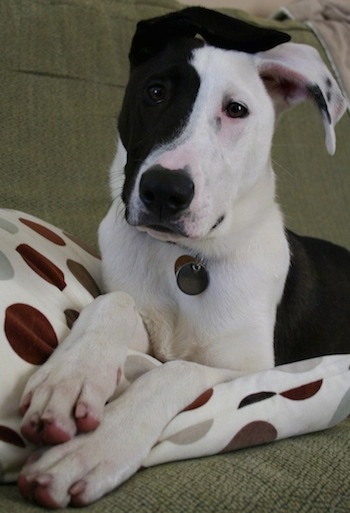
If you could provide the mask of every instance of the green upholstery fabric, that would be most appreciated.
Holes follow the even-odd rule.
[[[329,431],[305,436],[268,445],[202,459],[171,463],[141,471],[114,492],[87,508],[87,513],[273,513],[350,513],[350,488],[349,484],[350,450],[349,434],[350,420]],[[39,513],[44,510],[37,506],[26,503],[21,499],[15,486],[0,485],[0,504],[2,513]]]
[[[127,53],[137,20],[163,14],[180,6],[171,0],[1,0],[0,103],[0,205],[29,212],[66,229],[91,244],[96,244],[96,229],[109,204],[108,169],[115,151],[116,123],[128,71]],[[350,509],[350,419],[329,431],[205,459],[167,464],[140,472],[122,487],[88,509],[94,512],[222,512],[348,513]],[[337,127],[338,151],[334,157],[328,157],[324,144],[323,128],[314,105],[303,104],[283,117],[278,126],[273,152],[278,181],[278,193],[288,226],[297,231],[327,238],[350,248],[350,143],[350,118],[347,113]],[[29,512],[43,510],[23,502],[15,486],[1,485],[0,490],[0,511]],[[288,30],[295,41],[313,44],[320,50],[317,39],[307,26],[297,22],[254,21]],[[237,16],[248,18],[244,13],[225,10]]]

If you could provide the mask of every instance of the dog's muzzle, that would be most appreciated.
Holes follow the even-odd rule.
[[[186,170],[182,169],[172,170],[167,169],[160,166],[154,166],[146,171],[141,178],[139,188],[139,196],[144,208],[143,212],[140,219],[140,224],[157,231],[184,234],[183,225],[181,218],[182,215],[190,205],[194,196],[195,190],[194,183]]]

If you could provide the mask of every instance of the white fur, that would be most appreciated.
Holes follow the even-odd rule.
[[[195,185],[195,196],[184,216],[185,237],[161,233],[127,224],[121,199],[126,151],[119,141],[117,156],[111,169],[112,206],[102,223],[99,232],[107,294],[90,305],[58,352],[38,372],[28,384],[24,397],[34,397],[22,423],[27,424],[34,418],[49,418],[74,435],[74,418],[66,413],[84,407],[99,418],[104,403],[114,392],[118,378],[118,369],[122,369],[127,347],[150,351],[161,360],[178,360],[148,373],[138,380],[116,401],[111,402],[99,429],[93,433],[78,437],[45,453],[41,459],[25,468],[23,475],[28,483],[44,484],[55,504],[64,506],[77,494],[81,502],[89,503],[115,487],[135,472],[172,415],[219,379],[229,379],[238,374],[270,368],[274,365],[273,335],[277,305],[282,295],[289,264],[289,251],[280,210],[275,200],[275,181],[270,159],[270,150],[275,121],[275,105],[285,107],[308,96],[301,78],[304,69],[310,71],[314,64],[324,78],[328,71],[306,47],[282,45],[279,49],[256,56],[209,47],[194,51],[193,64],[201,79],[200,89],[187,125],[176,140],[154,150],[142,164],[131,198],[129,210],[132,222],[136,223],[144,207],[139,197],[138,187],[142,175],[149,167],[158,164],[171,169],[187,166]],[[187,253],[204,258],[211,284],[204,293],[195,297],[184,295],[176,285],[174,265],[178,257]],[[64,409],[47,400],[47,390],[54,388],[58,398],[60,389],[71,376],[78,361],[79,367],[74,387],[99,391],[88,396],[82,392],[64,398]],[[230,99],[248,106],[250,116],[240,119],[229,118],[222,107]],[[298,76],[292,99],[278,89],[278,77],[281,73],[288,78]],[[331,124],[326,127],[331,151],[333,127],[343,110],[343,106],[333,105]],[[213,230],[214,225],[222,215],[225,220]],[[64,358],[68,349],[70,358]]]

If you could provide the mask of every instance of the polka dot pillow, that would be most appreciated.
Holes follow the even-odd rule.
[[[57,345],[66,337],[80,311],[101,292],[100,260],[79,242],[63,231],[30,215],[0,208],[0,314],[1,318],[0,345],[0,482],[13,481],[27,458],[35,449],[20,434],[19,404],[26,381],[39,365],[45,362]],[[146,467],[168,461],[202,456],[268,442],[294,435],[327,428],[343,420],[350,412],[350,355],[336,355],[300,362],[240,378],[228,383],[222,383],[204,391],[200,397],[193,397],[193,402],[166,426],[159,440],[143,463]],[[162,364],[150,356],[130,351],[125,364],[126,379],[131,382],[143,373]]]
[[[241,377],[230,382],[221,383],[206,391],[166,426],[158,441],[143,464],[144,468],[164,462],[204,456],[231,451],[325,429],[332,427],[345,419],[350,413],[350,355],[335,355],[311,359],[282,366],[266,371]]]
[[[10,479],[33,449],[20,435],[18,407],[24,386],[28,378],[37,366],[45,362],[60,341],[64,339],[82,308],[100,293],[100,260],[68,234],[30,215],[10,210],[0,209],[0,285],[2,292],[0,296],[0,311],[2,330],[0,330],[0,374],[1,378],[0,397],[0,481],[5,476]]]

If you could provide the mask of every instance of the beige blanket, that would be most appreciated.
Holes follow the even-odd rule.
[[[334,74],[337,78],[349,105],[350,93],[350,4],[349,0],[295,0],[295,1],[279,10],[274,17],[281,20],[286,18],[295,19],[306,23],[315,33],[327,54],[333,69]]]

